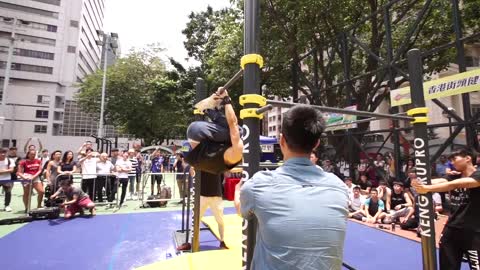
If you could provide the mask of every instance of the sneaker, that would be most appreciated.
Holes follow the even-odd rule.
[[[7,212],[12,212],[12,208],[10,206],[6,206],[4,210]]]
[[[190,251],[191,249],[191,244],[189,243],[185,243],[177,247],[177,251]]]
[[[219,247],[221,249],[229,249],[226,245],[224,241],[221,241]]]

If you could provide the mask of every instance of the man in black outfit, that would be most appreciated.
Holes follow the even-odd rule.
[[[460,150],[451,154],[449,158],[460,175],[453,175],[447,176],[447,179],[433,179],[431,185],[424,185],[416,179],[412,179],[412,185],[418,193],[423,194],[430,192],[450,192],[450,197],[453,207],[449,220],[444,228],[440,242],[440,270],[453,270],[460,269],[463,254],[466,254],[471,269],[480,269],[479,261],[480,243],[480,172],[474,167],[476,156],[468,150]]]

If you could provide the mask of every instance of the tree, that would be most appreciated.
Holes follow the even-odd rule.
[[[190,119],[194,92],[192,83],[188,83],[191,78],[191,72],[178,65],[175,70],[166,71],[165,64],[160,57],[160,53],[164,50],[153,45],[146,49],[131,52],[123,58],[118,59],[116,63],[108,69],[105,108],[105,122],[114,125],[126,134],[130,134],[137,138],[144,139],[147,144],[161,143],[166,140],[177,137],[183,138]],[[76,98],[80,106],[84,111],[93,115],[99,115],[102,78],[103,72],[99,71],[86,77],[81,85]]]

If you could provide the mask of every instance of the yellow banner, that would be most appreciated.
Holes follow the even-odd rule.
[[[425,100],[428,100],[471,92],[480,91],[480,69],[470,71],[427,82],[423,83]],[[411,104],[410,87],[406,87],[391,91],[390,95],[391,107],[409,104]]]

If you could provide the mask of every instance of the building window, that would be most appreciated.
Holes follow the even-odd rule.
[[[73,20],[70,21],[70,26],[73,27],[78,28],[79,26],[79,21]]]
[[[68,46],[67,51],[69,53],[75,53],[76,51],[76,47],[74,46]]]
[[[58,18],[59,13],[35,8],[8,3],[4,2],[0,2],[0,8],[2,8],[24,12],[48,17]]]
[[[34,128],[34,133],[47,133],[47,126],[45,125],[35,125]]]
[[[16,39],[22,42],[28,42],[32,43],[41,44],[52,46],[54,46],[56,45],[56,41],[53,39],[44,38],[26,35],[20,34],[16,34]],[[10,39],[11,35],[10,33],[6,32],[0,32],[0,38],[5,38],[5,37]]]
[[[19,71],[30,72],[40,73],[47,74],[52,74],[53,72],[53,68],[51,67],[40,66],[24,64],[16,63],[12,63],[11,68],[11,70],[15,70]],[[0,69],[5,69],[6,63],[5,61],[0,61]]]
[[[57,32],[58,28],[57,26],[53,25],[47,25],[47,31],[50,32]]]
[[[45,59],[50,60],[54,60],[54,55],[55,54],[46,52],[31,50],[16,48],[14,50],[14,55],[22,56],[27,57]]]
[[[471,110],[472,116],[474,116],[478,114],[480,114],[480,104],[471,104]]]
[[[36,118],[48,118],[49,112],[50,111],[44,110],[36,110]]]
[[[272,119],[272,121],[275,121],[276,120],[276,116],[273,116]]]
[[[40,104],[49,104],[50,100],[50,97],[47,95],[37,95],[37,103]]]
[[[273,131],[276,131],[276,126],[273,126],[272,130],[273,128]]]

